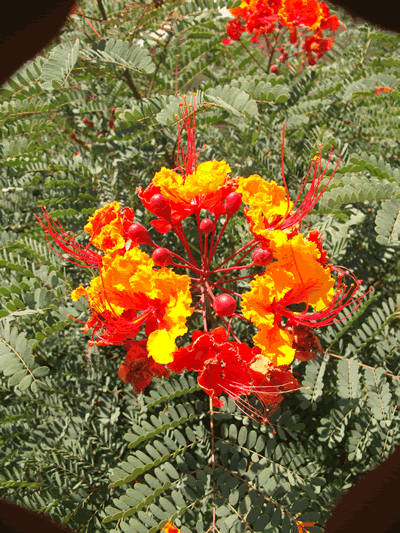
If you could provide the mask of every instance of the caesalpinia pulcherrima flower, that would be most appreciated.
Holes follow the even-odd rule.
[[[297,521],[296,524],[298,528],[298,533],[309,533],[309,531],[305,528],[308,526],[314,526],[315,522],[311,523],[299,521]]]
[[[98,272],[87,287],[79,286],[70,295],[75,301],[84,296],[92,312],[82,331],[94,330],[89,345],[123,345],[128,352],[117,373],[123,382],[132,384],[135,393],[141,392],[154,377],[168,377],[170,372],[196,371],[199,384],[216,407],[224,405],[223,395],[229,396],[241,411],[264,424],[269,420],[264,413],[276,410],[285,395],[301,387],[289,368],[294,358],[306,362],[324,351],[313,328],[334,323],[343,309],[350,306],[348,314],[357,308],[357,292],[361,283],[347,270],[330,264],[319,232],[311,229],[306,237],[300,232],[302,220],[316,204],[333,174],[321,190],[320,186],[327,169],[321,173],[320,155],[314,158],[312,179],[304,198],[290,199],[282,166],[283,188],[274,181],[267,182],[258,175],[231,177],[231,169],[226,161],[206,161],[199,164],[195,146],[195,98],[191,107],[184,98],[179,119],[177,168],[157,171],[147,189],[138,188],[138,194],[145,207],[158,218],[150,223],[159,234],[173,231],[187,254],[186,258],[156,244],[145,227],[134,221],[134,210],[113,202],[96,211],[84,229],[91,236],[87,247],[81,245],[43,210],[44,221],[38,217],[39,222],[66,254]],[[218,264],[212,262],[224,231],[231,217],[240,210],[242,203],[252,239]],[[200,254],[196,259],[181,222],[192,214],[197,222]],[[175,341],[188,332],[187,319],[195,313],[201,313],[203,329],[192,332],[192,341],[178,348]],[[252,322],[257,330],[252,347],[235,333],[234,325],[239,320]],[[242,292],[235,288],[236,281],[250,279],[249,290]],[[255,395],[263,405],[263,412],[249,402],[249,395]],[[240,269],[258,267],[258,272],[240,277]],[[189,270],[192,276],[176,273],[178,269]],[[345,276],[350,277],[353,283],[348,287],[344,282]],[[301,193],[305,188],[310,171],[302,184]],[[145,337],[136,341],[139,332]],[[188,139],[182,141],[185,129]],[[151,256],[145,251],[153,249]]]
[[[335,32],[341,23],[335,15],[331,15],[329,7],[323,1],[313,0],[242,0],[241,5],[228,11],[236,18],[230,20],[226,25],[226,29],[229,39],[222,39],[223,43],[227,45],[239,40],[244,32],[252,35],[251,39],[252,43],[259,43],[262,49],[266,48],[269,56],[269,66],[272,72],[278,73],[277,65],[271,63],[275,52],[280,51],[279,61],[283,63],[289,59],[288,45],[291,44],[297,47],[302,43],[303,52],[302,65],[306,57],[309,65],[314,65],[319,58],[333,46],[333,37],[323,37],[323,31]],[[289,38],[285,40],[285,30],[289,32]],[[260,37],[264,37],[264,42],[260,41]],[[294,55],[300,54],[298,50]]]
[[[172,524],[171,522],[167,522],[167,524],[163,527],[162,531],[163,531],[166,533],[180,533],[180,529],[179,529]]]

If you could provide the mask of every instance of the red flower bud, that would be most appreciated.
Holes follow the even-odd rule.
[[[170,207],[167,199],[164,195],[160,194],[154,194],[151,198],[149,203],[152,210],[155,214],[163,218],[167,218],[167,216],[170,216]]]
[[[205,234],[207,234],[211,233],[214,229],[214,225],[212,221],[210,219],[206,218],[202,220],[200,224],[200,231]]]
[[[84,119],[83,117],[82,122],[86,124],[88,121],[85,117]]]
[[[276,64],[273,64],[273,66],[272,64],[270,68],[271,72],[272,72],[276,74],[278,74],[278,69]]]
[[[260,266],[265,266],[269,264],[272,260],[273,256],[270,250],[262,249],[264,248],[259,247],[254,250],[252,258],[255,265]]]
[[[148,243],[150,239],[148,231],[145,227],[138,223],[134,223],[128,228],[127,235],[128,239],[131,239],[135,245]]]
[[[240,207],[242,202],[242,195],[236,192],[233,192],[227,195],[225,202],[225,209],[226,213],[232,215],[237,212]]]
[[[225,317],[233,315],[235,312],[237,304],[234,298],[228,294],[222,294],[217,296],[213,304],[213,308],[217,315]]]
[[[172,253],[166,248],[158,248],[152,253],[152,258],[156,265],[161,266],[166,266],[172,263],[173,259]]]

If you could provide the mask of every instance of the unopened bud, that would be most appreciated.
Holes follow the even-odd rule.
[[[134,223],[128,228],[127,235],[127,236],[129,240],[130,238],[135,245],[148,243],[150,239],[148,231],[145,227],[138,223]]]
[[[207,234],[211,233],[214,229],[214,224],[210,219],[206,218],[202,220],[200,224],[200,231],[205,234]]]
[[[242,195],[236,192],[233,192],[227,195],[225,202],[225,209],[226,213],[231,215],[237,212],[241,205],[242,201]]]
[[[159,266],[166,266],[172,263],[173,259],[172,253],[166,248],[158,248],[152,253],[152,258],[155,264]]]
[[[260,266],[265,266],[272,262],[272,258],[273,260],[273,255],[270,250],[267,250],[259,247],[254,250],[252,258],[255,265]]]
[[[278,68],[276,64],[272,64],[274,65],[271,65],[270,69],[273,73],[278,74]]]
[[[169,203],[167,199],[164,195],[160,194],[154,194],[151,198],[149,203],[152,210],[155,214],[163,218],[167,218],[170,214],[170,208]]]
[[[224,317],[230,316],[234,314],[236,309],[237,304],[234,298],[228,294],[221,294],[215,298],[213,305],[214,310],[217,315]]]

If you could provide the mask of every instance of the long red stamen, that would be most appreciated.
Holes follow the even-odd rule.
[[[299,207],[295,211],[295,207],[299,200],[301,194],[308,180],[308,178],[312,165],[311,165],[300,191],[297,197],[292,210],[290,214],[285,216],[281,222],[277,227],[282,230],[287,229],[300,222],[315,206],[329,185],[334,176],[337,169],[341,161],[340,156],[333,171],[327,182],[321,191],[318,193],[319,187],[324,177],[333,153],[333,149],[331,149],[325,169],[321,175],[320,168],[318,173],[318,165],[320,165],[320,160],[316,160],[314,168],[314,173],[310,187]]]
[[[195,172],[198,165],[198,161],[195,146],[196,137],[195,116],[195,93],[194,94],[193,104],[186,104],[186,98],[183,96],[184,104],[179,104],[181,115],[182,124],[179,126],[178,117],[176,114],[176,120],[178,127],[178,137],[177,160],[177,167],[184,180],[186,176]],[[188,137],[186,144],[186,154],[183,146],[182,135],[183,129],[186,129]],[[178,158],[181,156],[184,168],[183,169]],[[189,112],[188,107],[193,107],[193,113]]]
[[[66,259],[52,247],[48,239],[48,235],[50,235],[60,248],[73,257],[78,260],[87,263],[82,265],[67,259],[72,264],[86,268],[98,268],[102,263],[102,256],[97,252],[89,250],[87,246],[90,246],[91,242],[85,247],[75,241],[75,236],[70,236],[67,231],[63,229],[61,225],[49,215],[46,208],[40,205],[47,224],[47,225],[44,224],[40,217],[35,216],[39,225],[46,231],[46,239],[49,245],[61,258]]]
[[[320,327],[330,325],[342,321],[359,308],[357,303],[374,289],[371,287],[366,293],[356,297],[355,296],[363,280],[357,280],[349,271],[345,272],[346,269],[339,267],[330,267],[334,270],[339,272],[338,281],[338,287],[334,297],[328,307],[321,311],[309,314],[292,312],[279,303],[274,305],[275,310],[287,318],[291,319],[298,324],[313,327]],[[343,309],[350,305],[354,305],[354,308],[346,315],[340,319],[336,320],[335,319]],[[353,278],[355,282],[348,287],[341,281],[346,273]]]

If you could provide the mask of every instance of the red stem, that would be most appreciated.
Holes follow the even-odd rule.
[[[227,272],[227,273],[234,270],[246,269],[251,267],[254,263],[253,262],[247,265],[238,266],[234,266],[222,269],[215,270],[211,273]]]
[[[221,281],[220,279],[217,283],[217,285],[218,285],[231,282],[256,276],[259,274],[254,273],[256,274],[252,274],[240,277],[234,278],[227,280]]]
[[[195,216],[196,214],[196,218],[198,230],[199,243],[200,249],[201,263],[203,271],[204,269],[206,258],[204,254],[203,256],[203,245],[201,233],[200,228],[200,216],[199,211],[196,211]]]
[[[239,343],[241,343],[240,339],[238,338],[232,330],[230,330],[231,333],[235,340]],[[227,328],[228,332],[229,330],[229,324],[228,326],[224,318],[222,317],[220,317],[221,319],[224,323]]]
[[[185,249],[192,264],[193,265],[198,268],[198,265],[194,258],[190,249],[189,243],[188,243],[182,227],[181,222],[180,222],[175,226],[177,227],[173,226],[173,228],[176,234],[181,241]]]
[[[204,331],[206,332],[208,331],[207,326],[206,312],[205,295],[204,287],[205,286],[201,285],[201,299],[202,305],[203,323]]]
[[[248,243],[238,250],[233,254],[217,266],[216,269],[218,269],[231,259],[241,252],[246,248],[254,243],[257,239],[255,238],[253,238],[251,242],[250,240]]]
[[[210,254],[211,254],[214,242],[215,234],[218,220],[219,216],[214,216],[214,226],[212,234],[212,237],[210,245]],[[211,257],[210,257],[207,262],[206,268],[208,271],[211,261]]]
[[[214,246],[210,251],[210,255],[208,263],[209,266],[220,240],[223,234],[230,219],[231,218],[227,216],[227,217]]]

